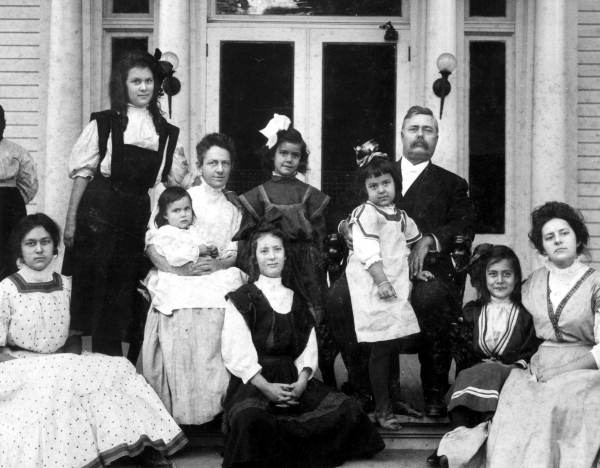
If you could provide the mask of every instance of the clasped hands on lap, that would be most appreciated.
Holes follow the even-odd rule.
[[[280,407],[291,407],[299,404],[299,400],[306,389],[308,382],[309,372],[305,369],[300,374],[297,381],[289,384],[279,383],[271,383],[264,378],[261,373],[258,373],[248,381],[258,388],[270,402]]]

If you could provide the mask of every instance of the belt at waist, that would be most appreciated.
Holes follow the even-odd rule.
[[[0,188],[4,187],[8,187],[15,188],[17,187],[16,179],[9,179],[5,180],[0,180]]]
[[[277,364],[283,362],[294,363],[294,359],[288,355],[263,355],[259,357],[259,364],[264,365]]]

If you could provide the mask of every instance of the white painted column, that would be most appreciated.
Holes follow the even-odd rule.
[[[569,52],[575,55],[576,50],[573,46],[572,34],[576,34],[576,28],[571,28],[572,7],[578,3],[567,0],[537,0],[535,13],[533,106],[532,171],[532,191],[531,198],[533,207],[550,200],[569,201],[572,192],[576,192],[576,155],[568,141],[575,137],[570,135],[569,128],[573,121],[572,110],[568,107],[577,101],[570,102],[573,88],[572,73],[576,73],[576,68],[569,65]]]
[[[432,86],[434,81],[441,77],[436,65],[437,58],[443,53],[452,53],[456,58],[457,54],[457,9],[456,0],[428,0],[426,18],[425,71],[424,79],[425,93],[425,105],[431,108],[438,120],[440,133],[438,144],[433,159],[434,163],[456,173],[458,169],[458,121],[457,116],[458,96],[455,70],[449,78],[452,88],[451,92],[445,99],[442,120],[439,119],[440,105],[440,98],[433,93]]]
[[[190,88],[191,84],[190,75],[191,66],[190,51],[190,24],[191,20],[189,0],[169,0],[160,2],[160,7],[158,13],[158,47],[163,53],[169,51],[175,53],[179,59],[179,65],[174,75],[181,81],[181,91],[172,98],[172,118],[170,122],[180,128],[179,145],[183,146],[188,159],[195,160],[191,152],[195,150],[190,141]],[[168,105],[166,95],[160,104],[168,119]]]
[[[46,144],[43,211],[55,220],[62,229],[64,225],[71,187],[71,183],[68,174],[68,166],[70,151],[82,129],[82,1],[64,0],[52,0],[50,11],[50,20],[46,128]]]

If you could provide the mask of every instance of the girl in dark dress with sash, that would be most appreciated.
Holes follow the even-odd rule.
[[[266,222],[282,230],[289,241],[288,253],[291,285],[307,302],[311,313],[317,322],[317,337],[319,341],[320,360],[319,365],[324,381],[335,388],[336,383],[333,370],[333,366],[337,350],[330,335],[324,308],[325,293],[327,289],[324,248],[327,231],[325,213],[330,200],[329,196],[297,178],[298,173],[305,174],[308,168],[308,149],[301,133],[293,127],[289,117],[275,113],[265,128],[259,131],[267,138],[265,146],[261,149],[264,165],[272,171],[272,178],[241,195],[239,199],[245,210],[241,228],[235,239],[246,240],[258,224]],[[239,263],[243,270],[248,270],[248,259],[251,254],[246,244],[242,244]]]
[[[66,246],[70,249],[73,284],[71,307],[71,328],[74,334],[92,335],[92,351],[114,355],[121,355],[121,341],[129,341],[128,331],[132,325],[136,283],[143,265],[144,236],[150,213],[149,189],[161,182],[166,183],[169,176],[175,179],[186,170],[185,159],[176,146],[179,130],[163,119],[157,100],[161,92],[158,63],[150,54],[136,51],[125,55],[113,70],[110,84],[111,110],[92,114],[91,121],[83,131],[72,151],[69,170],[74,182],[70,200],[64,236]]]
[[[312,377],[317,367],[318,355],[313,318],[304,299],[283,285],[281,276],[286,262],[286,253],[281,232],[274,230],[266,230],[257,232],[251,243],[251,282],[228,295],[222,337],[222,353],[226,366],[233,375],[224,404],[226,439],[223,467],[282,467],[301,462],[311,466],[326,466],[338,464],[349,458],[370,456],[383,449],[384,445],[377,431],[356,401],[330,388]]]

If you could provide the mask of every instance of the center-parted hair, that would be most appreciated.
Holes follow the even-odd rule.
[[[300,160],[298,168],[298,172],[304,174],[306,173],[308,166],[308,159],[309,153],[306,142],[304,140],[301,133],[293,127],[291,126],[286,130],[281,130],[277,132],[277,143],[270,149],[266,146],[264,146],[258,151],[265,169],[271,172],[274,168],[274,158],[277,148],[284,142],[300,145]]]
[[[18,259],[22,257],[21,243],[28,233],[37,227],[42,227],[48,232],[53,242],[53,253],[58,255],[58,247],[60,243],[60,230],[57,224],[48,216],[42,213],[37,213],[35,214],[28,215],[21,219],[13,229],[11,233],[9,243],[11,251],[12,260],[16,261]]]
[[[260,272],[257,260],[257,250],[258,240],[265,236],[270,235],[281,239],[284,248],[284,252],[288,253],[288,241],[283,231],[268,224],[263,225],[259,225],[256,230],[252,235],[250,241],[251,248],[250,253],[250,259],[248,271],[249,282],[253,282],[257,280],[260,275]],[[288,287],[290,287],[290,266],[287,261],[287,256],[281,275],[283,284]]]
[[[158,198],[158,212],[154,220],[157,227],[160,227],[168,224],[166,216],[169,205],[186,197],[190,200],[190,205],[192,205],[191,195],[184,189],[177,186],[173,186],[165,189]],[[195,217],[192,207],[192,216]]]
[[[478,261],[470,270],[471,282],[476,290],[481,301],[485,304],[491,302],[491,295],[487,287],[487,271],[489,267],[503,260],[507,260],[513,270],[515,277],[515,284],[514,289],[510,295],[510,299],[515,303],[520,304],[521,300],[521,294],[522,272],[519,260],[515,252],[509,247],[502,245],[493,245],[486,251],[481,256]]]
[[[129,72],[133,68],[148,68],[152,73],[154,80],[154,88],[152,97],[148,106],[156,131],[160,133],[166,123],[163,117],[158,99],[161,92],[161,85],[158,64],[154,57],[147,52],[138,50],[134,50],[124,54],[113,67],[110,80],[109,90],[111,105],[111,109],[120,113],[123,124],[123,128],[127,128],[127,113],[129,100],[128,95],[127,84],[126,84]]]
[[[366,187],[366,180],[371,177],[378,177],[385,174],[390,174],[394,182],[396,194],[402,191],[402,184],[400,176],[396,167],[396,163],[387,158],[379,157],[375,157],[368,163],[357,169],[356,182],[361,200],[367,201],[368,197]]]

